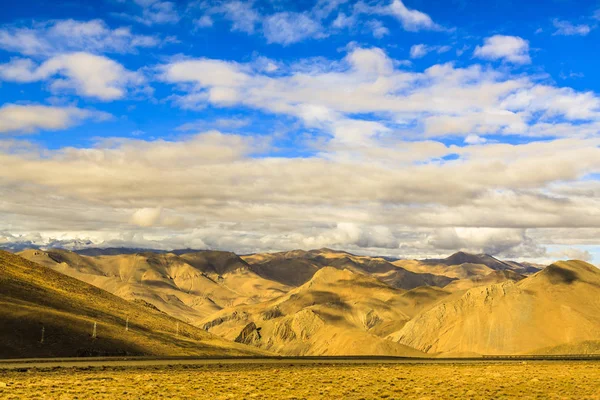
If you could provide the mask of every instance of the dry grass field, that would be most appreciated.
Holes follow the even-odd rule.
[[[244,399],[498,399],[600,399],[600,362],[511,362],[507,363],[424,364],[379,364],[237,365],[168,366],[138,367],[32,369],[17,371],[0,371],[0,398],[5,399]]]

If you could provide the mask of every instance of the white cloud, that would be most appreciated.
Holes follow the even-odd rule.
[[[428,239],[429,243],[436,249],[451,251],[460,250],[477,253],[483,253],[511,258],[524,256],[534,258],[542,257],[546,255],[546,250],[534,242],[531,238],[527,237],[525,229],[472,228],[468,227],[458,227],[456,228],[445,228],[435,231]]]
[[[567,36],[586,36],[591,32],[592,28],[588,25],[585,24],[575,25],[568,21],[565,21],[556,19],[552,21],[556,30],[552,35]]]
[[[305,141],[312,155],[285,159],[257,138],[209,132],[187,137],[153,141],[115,139],[86,148],[36,149],[17,151],[3,140],[0,144],[0,218],[14,235],[28,231],[43,232],[43,238],[88,238],[109,243],[142,243],[178,247],[209,246],[242,252],[328,245],[396,255],[421,255],[465,249],[512,256],[543,256],[548,241],[583,237],[582,229],[600,229],[600,191],[583,178],[600,171],[600,103],[597,94],[558,87],[525,74],[513,75],[508,69],[477,65],[461,68],[451,63],[434,65],[422,71],[406,70],[381,49],[352,46],[341,60],[305,59],[292,64],[264,59],[244,63],[210,59],[174,58],[158,68],[160,79],[173,85],[179,104],[189,107],[242,107],[301,121],[293,129],[319,132]],[[40,63],[18,58],[0,67],[2,78],[14,81],[48,80],[56,91],[65,85],[88,97],[109,98],[123,97],[138,79],[118,80],[120,74],[104,75],[112,64],[100,56],[80,55],[81,59],[64,54]],[[76,112],[61,114],[59,110],[35,109],[1,114],[0,124],[7,133],[70,127],[85,117]],[[487,134],[514,134],[529,138],[544,137],[544,141],[519,144],[485,142]],[[247,125],[247,121],[223,120],[210,125],[188,124],[180,127],[181,131],[196,132],[216,127],[231,129]],[[430,138],[459,135],[467,145],[448,145]],[[543,232],[555,229],[579,232],[572,235]],[[96,70],[87,63],[103,65]]]
[[[104,21],[98,19],[87,21],[80,21],[69,19],[35,24],[31,27],[6,27],[0,30],[0,48],[9,51],[16,52],[29,56],[49,56],[72,51],[130,53],[142,48],[154,47],[160,45],[162,41],[155,36],[133,34],[128,26],[115,29],[109,28]]]
[[[38,105],[28,105],[4,104],[0,109],[0,133],[29,133],[39,130],[58,130],[65,129],[78,124],[88,118],[101,119],[109,118],[108,114],[84,110],[73,107],[57,107]]]
[[[347,249],[369,249],[375,253],[399,255],[448,253],[460,249],[512,256],[538,256],[543,253],[542,245],[549,236],[528,234],[530,229],[570,227],[569,235],[557,233],[554,240],[577,237],[577,228],[594,226],[600,229],[598,196],[583,190],[566,198],[551,185],[556,182],[571,182],[589,172],[600,170],[598,141],[566,140],[518,145],[490,144],[451,148],[435,142],[401,142],[387,148],[394,162],[384,166],[372,161],[321,156],[292,159],[250,156],[263,145],[250,138],[211,132],[175,141],[114,140],[91,148],[31,149],[25,153],[0,150],[0,193],[10,192],[0,203],[0,216],[7,226],[19,227],[13,234],[30,231],[44,232],[43,237],[85,238],[110,242],[132,240],[133,235],[142,235],[136,241],[160,246],[187,247],[185,243],[203,243],[211,247],[241,251],[273,250],[300,247],[306,248],[337,245]],[[448,154],[459,154],[460,160],[446,163],[430,160]]]
[[[414,59],[421,58],[431,52],[436,52],[439,54],[447,52],[452,48],[449,46],[431,46],[424,44],[419,44],[411,46],[410,51],[410,57]]]
[[[352,223],[343,223],[337,223],[335,227],[330,229],[323,229],[323,231],[315,235],[294,235],[299,242],[299,247],[305,249],[310,249],[327,247],[340,248],[346,248],[353,246],[360,248],[378,248],[395,249],[399,247],[398,238],[394,237],[392,232],[387,226],[363,226]]]
[[[414,32],[422,30],[441,30],[443,28],[432,20],[430,16],[420,11],[407,8],[402,0],[393,0],[387,6],[379,5],[371,7],[364,5],[361,6],[364,12],[391,16],[397,19],[402,25],[405,30]]]
[[[400,21],[405,30],[411,31],[428,30],[439,30],[444,29],[432,21],[428,15],[420,11],[407,8],[401,0],[393,0],[385,5],[380,4],[368,5],[361,1],[357,2],[345,12],[340,10],[340,6],[348,0],[319,0],[311,9],[301,12],[286,11],[271,13],[265,12],[264,6],[259,9],[255,7],[254,1],[243,2],[235,0],[232,1],[212,3],[200,2],[195,3],[195,7],[202,10],[208,15],[221,14],[226,19],[232,22],[232,30],[253,34],[257,32],[262,33],[269,43],[288,45],[308,39],[318,39],[326,37],[343,29],[350,29],[360,26],[362,32],[369,32],[378,39],[390,34],[389,29],[378,19],[361,20],[361,14],[390,16]],[[335,17],[332,22],[326,19],[337,10]]]
[[[487,139],[484,138],[474,134],[470,134],[464,139],[464,143],[471,145],[476,145],[483,144],[487,142]]]
[[[136,210],[133,214],[131,218],[132,223],[141,227],[150,227],[157,223],[160,218],[163,210],[159,207],[157,208],[143,208]]]
[[[502,59],[515,64],[526,64],[531,63],[531,59],[529,55],[529,42],[519,37],[513,36],[496,35],[485,39],[485,42],[483,46],[477,46],[474,52],[474,56],[479,58],[493,60],[498,60]]]
[[[593,260],[593,256],[588,250],[584,250],[575,248],[565,248],[560,250],[551,252],[547,255],[553,259],[564,260],[581,260],[589,262]]]
[[[595,134],[595,123],[600,117],[600,99],[592,92],[583,92],[541,84],[525,76],[513,76],[505,70],[496,70],[476,64],[466,68],[457,68],[451,63],[435,65],[422,72],[404,71],[398,62],[390,58],[382,49],[353,47],[342,61],[309,60],[288,66],[282,65],[277,76],[266,74],[252,63],[245,64],[207,59],[176,60],[161,67],[163,80],[176,84],[184,92],[173,97],[182,107],[196,109],[212,104],[220,107],[241,105],[277,114],[286,114],[300,118],[307,126],[322,129],[337,136],[337,124],[348,119],[355,113],[376,113],[380,123],[387,127],[397,125],[397,121],[413,125],[408,134],[423,134],[430,137],[456,135],[518,134],[524,136],[587,136]],[[576,126],[567,121],[585,121]]]
[[[413,45],[410,50],[410,57],[413,58],[420,58],[426,55],[429,51],[429,49],[427,45],[423,44],[416,44],[418,45]]]
[[[212,19],[209,15],[204,15],[198,19],[194,21],[197,26],[202,28],[211,27],[212,27],[214,23]]]
[[[51,80],[50,87],[53,91],[73,90],[81,96],[97,98],[106,101],[124,97],[129,86],[135,86],[143,84],[143,76],[128,70],[118,63],[106,57],[80,52],[59,55],[52,57],[39,65],[28,59],[12,59],[8,64],[0,64],[0,79],[8,81],[23,82],[31,82],[43,80]]]
[[[133,0],[138,6],[142,7],[142,12],[141,16],[135,16],[132,18],[136,21],[146,25],[163,24],[170,24],[179,22],[181,18],[177,10],[175,2],[154,0]]]
[[[311,12],[317,19],[321,20],[328,17],[332,13],[336,10],[343,4],[348,2],[348,0],[317,0],[317,1]]]
[[[208,12],[215,13],[222,13],[225,17],[227,19],[232,22],[232,30],[244,32],[250,34],[254,33],[256,25],[261,21],[261,15],[253,7],[253,1],[245,2],[235,0],[233,1],[226,1],[221,3],[217,6],[211,8]]]
[[[600,98],[593,92],[578,92],[571,88],[566,87],[560,88],[544,85],[537,85],[529,88],[516,91],[505,98],[501,104],[502,107],[512,111],[517,110],[525,110],[542,112],[544,118],[549,118],[560,116],[570,120],[598,120],[600,109]],[[580,125],[577,129],[583,129],[585,126]]]
[[[331,26],[336,29],[340,29],[349,28],[353,27],[357,22],[357,18],[356,15],[352,14],[353,15],[348,15],[342,12],[340,12],[332,23]]]
[[[298,42],[308,38],[317,38],[325,36],[322,31],[322,27],[319,22],[315,20],[309,15],[305,13],[281,12],[265,17],[263,21],[263,32],[268,43],[277,43],[286,45]]]
[[[371,20],[366,22],[366,26],[372,33],[375,38],[379,39],[384,37],[385,36],[390,34],[390,33],[389,29],[385,27],[381,21],[377,20]]]

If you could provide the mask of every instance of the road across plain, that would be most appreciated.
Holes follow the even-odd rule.
[[[441,364],[494,363],[535,362],[568,361],[600,361],[600,355],[561,355],[557,356],[487,356],[475,358],[426,358],[350,356],[328,357],[259,357],[206,358],[188,357],[158,358],[154,357],[103,357],[69,358],[27,359],[14,359],[0,360],[0,370],[32,369],[75,368],[102,367],[139,367],[186,365],[252,364],[261,365],[293,364],[297,365],[306,364]]]

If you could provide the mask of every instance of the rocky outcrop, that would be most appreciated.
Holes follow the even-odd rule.
[[[365,328],[370,329],[382,322],[382,320],[377,314],[374,310],[370,310],[365,316],[364,320]]]
[[[207,331],[214,327],[222,324],[228,321],[235,320],[246,320],[249,316],[247,312],[239,312],[235,311],[228,315],[222,316],[208,322],[203,325],[202,328]]]
[[[266,321],[284,316],[284,315],[277,305],[276,307],[269,309],[262,313],[262,319]]]
[[[249,345],[258,345],[261,339],[260,328],[258,328],[254,322],[251,322],[245,326],[237,337],[236,336],[235,342],[241,343]]]

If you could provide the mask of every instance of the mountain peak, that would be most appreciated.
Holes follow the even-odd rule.
[[[567,261],[559,261],[550,265],[538,273],[536,276],[546,278],[552,285],[565,284],[569,285],[579,281],[595,284],[600,284],[600,269],[584,261],[576,260],[569,260]]]
[[[334,281],[351,279],[356,274],[351,271],[347,269],[339,269],[331,266],[327,266],[322,268],[315,272],[315,273],[309,282],[332,282]]]
[[[493,256],[484,253],[482,254],[475,254],[459,251],[446,258],[440,259],[429,259],[423,260],[424,263],[433,265],[436,264],[441,264],[449,266],[453,265],[470,264],[478,264],[485,265],[490,268],[496,270],[500,270],[515,269],[515,266],[509,264],[499,260]],[[518,266],[518,262],[514,264]]]

